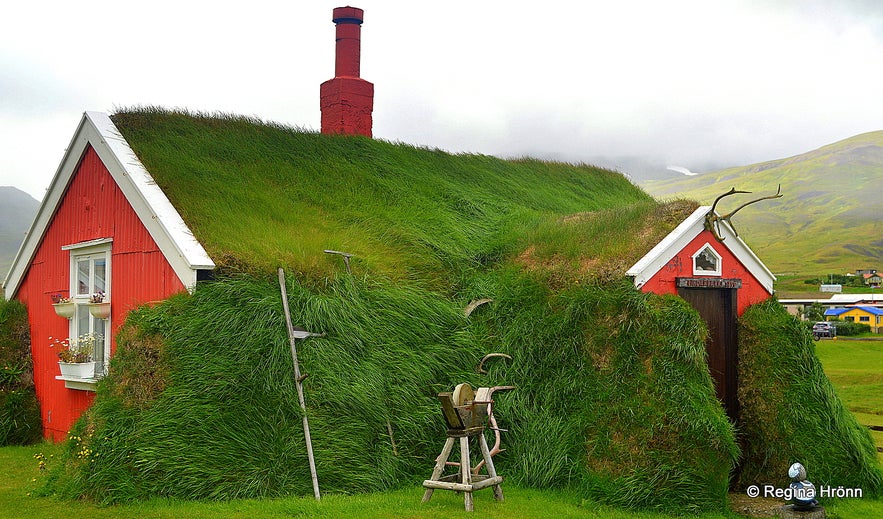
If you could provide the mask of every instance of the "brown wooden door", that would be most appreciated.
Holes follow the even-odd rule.
[[[714,380],[716,393],[731,420],[738,422],[739,411],[737,394],[738,384],[737,364],[738,360],[737,339],[737,308],[736,289],[700,288],[678,288],[678,294],[696,309],[708,327],[709,335],[706,345],[709,370]]]

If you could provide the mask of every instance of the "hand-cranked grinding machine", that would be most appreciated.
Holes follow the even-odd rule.
[[[423,482],[425,489],[423,502],[429,501],[435,488],[464,492],[465,511],[473,511],[473,503],[472,492],[489,487],[493,487],[495,500],[503,501],[501,485],[503,478],[497,474],[492,459],[492,453],[484,436],[485,426],[490,418],[492,428],[499,434],[493,415],[493,404],[492,395],[493,391],[515,389],[511,386],[480,387],[475,392],[467,382],[456,386],[453,392],[443,392],[438,395],[447,428],[447,438],[441,453],[436,459],[436,463],[431,477]],[[474,470],[471,466],[469,444],[471,439],[477,439],[482,456],[482,460]],[[460,447],[460,463],[448,462],[455,439],[459,439]],[[442,475],[447,465],[459,466],[458,472],[444,476]],[[482,465],[486,466],[488,474],[482,475],[477,473]],[[497,444],[494,450],[499,451]]]

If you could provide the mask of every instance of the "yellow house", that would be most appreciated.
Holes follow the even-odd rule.
[[[825,315],[827,320],[838,319],[848,321],[856,322],[869,325],[873,333],[883,333],[883,309],[877,307],[867,306],[850,306],[852,307],[832,308],[825,311]]]

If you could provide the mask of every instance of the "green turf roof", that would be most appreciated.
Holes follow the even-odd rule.
[[[536,229],[560,227],[565,216],[640,206],[653,211],[657,203],[618,173],[589,166],[526,159],[506,160],[479,154],[453,154],[438,150],[351,136],[329,136],[236,116],[203,115],[141,107],[116,113],[111,119],[209,253],[222,268],[269,272],[279,265],[318,277],[343,269],[341,259],[322,253],[326,248],[353,253],[353,273],[375,273],[393,278],[436,281],[509,259],[516,259],[532,246],[527,240],[543,240]]]

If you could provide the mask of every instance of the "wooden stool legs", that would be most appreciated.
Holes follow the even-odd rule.
[[[484,434],[479,434],[480,439],[479,444],[487,469],[489,478],[497,478],[497,475],[490,451],[486,440]],[[498,501],[503,501],[504,499],[501,485],[498,483],[493,485],[494,498]],[[499,477],[501,482],[503,477]]]
[[[426,481],[439,481],[451,452],[454,441],[454,437],[448,437],[440,455],[436,459],[436,463],[430,479]],[[426,489],[422,502],[428,502],[431,498],[435,487],[428,487],[424,481],[424,486]]]
[[[497,475],[484,434],[477,434],[479,441],[479,446],[488,471],[488,475],[472,475],[469,447],[469,436],[465,435],[459,437],[460,443],[460,460],[458,474],[442,476],[445,466],[453,448],[455,437],[448,437],[440,455],[436,459],[436,463],[430,479],[424,481],[423,485],[426,489],[422,502],[428,502],[431,498],[434,489],[444,489],[464,492],[464,503],[466,511],[474,511],[472,492],[491,486],[493,487],[495,500],[503,501],[501,485],[503,478]]]

